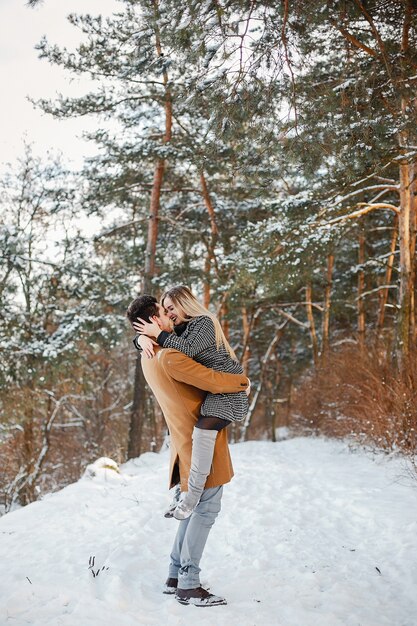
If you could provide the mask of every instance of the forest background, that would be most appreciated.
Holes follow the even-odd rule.
[[[1,211],[0,335],[1,339],[0,504],[4,512],[78,479],[86,465],[101,455],[121,462],[162,446],[165,436],[164,419],[145,384],[125,313],[128,303],[141,291],[158,295],[173,284],[188,284],[205,304],[216,312],[252,383],[251,407],[246,422],[230,429],[230,440],[269,439],[303,433],[343,437],[364,445],[414,455],[416,451],[417,391],[415,290],[416,284],[417,155],[416,116],[417,52],[416,48],[417,2],[413,0],[274,1],[120,0],[120,8],[109,17],[71,14],[68,19],[82,34],[82,43],[74,50],[43,39],[36,48],[40,57],[74,77],[88,76],[96,87],[77,97],[34,100],[34,106],[59,119],[95,117],[98,127],[85,133],[96,149],[80,170],[69,169],[64,157],[36,157],[30,145],[2,178]],[[79,224],[93,215],[101,225],[93,236],[86,236]],[[58,242],[53,252],[45,243],[53,232]]]

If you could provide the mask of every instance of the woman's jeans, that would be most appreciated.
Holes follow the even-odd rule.
[[[200,570],[199,565],[209,533],[221,508],[221,499],[223,491],[223,486],[205,489],[198,504],[190,517],[180,522],[171,554],[171,559],[168,577],[173,578],[178,578],[178,587],[184,589],[192,589],[200,586],[200,580],[199,576]]]

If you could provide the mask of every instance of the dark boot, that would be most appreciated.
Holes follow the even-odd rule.
[[[200,586],[201,587],[190,589],[185,589],[177,588],[175,597],[179,603],[186,605],[192,604],[193,606],[206,607],[222,605],[226,605],[227,601],[223,598],[216,596]]]
[[[163,593],[166,594],[172,595],[176,593],[177,588],[178,584],[178,579],[176,578],[168,578],[164,584]]]

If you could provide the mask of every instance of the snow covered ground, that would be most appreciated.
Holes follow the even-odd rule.
[[[277,443],[249,442],[232,446],[236,477],[225,489],[222,511],[210,535],[202,563],[202,583],[228,599],[228,605],[203,609],[179,604],[173,597],[161,594],[161,586],[166,577],[168,556],[178,521],[162,517],[169,498],[166,488],[168,453],[148,454],[123,466],[121,475],[105,469],[33,504],[0,518],[0,626],[46,625],[55,626],[195,626],[408,626],[417,625],[417,485],[409,478],[403,460],[351,452],[343,442],[300,438]]]

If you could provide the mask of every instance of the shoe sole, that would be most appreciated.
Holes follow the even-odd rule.
[[[223,605],[227,605],[227,601],[226,600],[204,604],[198,604],[190,601],[177,598],[176,599],[180,604],[185,605],[192,605],[198,607],[204,608]]]

